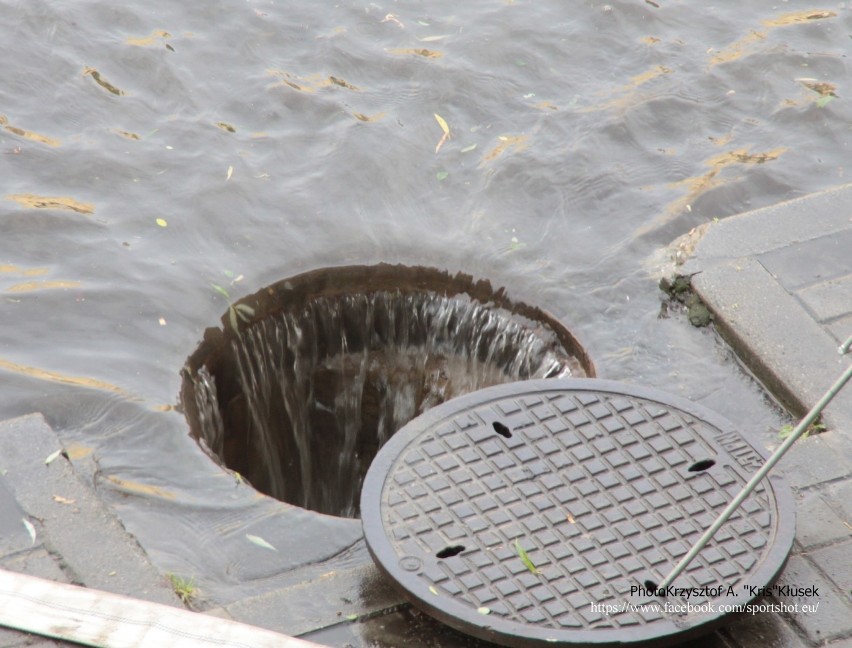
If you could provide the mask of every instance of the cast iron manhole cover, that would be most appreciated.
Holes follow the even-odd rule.
[[[460,631],[507,646],[570,645],[669,645],[709,631],[772,584],[786,562],[796,527],[792,491],[778,475],[763,481],[663,596],[651,592],[762,464],[765,455],[747,443],[731,423],[707,409],[663,393],[610,381],[570,379],[526,381],[489,388],[446,402],[410,422],[383,447],[369,469],[362,493],[361,511],[367,545],[377,564],[416,606]]]

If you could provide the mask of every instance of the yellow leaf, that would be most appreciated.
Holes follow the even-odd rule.
[[[114,484],[124,491],[136,494],[145,495],[170,500],[176,500],[176,495],[172,492],[158,486],[122,479],[112,475],[108,475],[106,479]]]
[[[167,227],[168,224],[166,220],[162,218],[157,218],[156,221],[157,225],[161,227]]]
[[[449,134],[449,127],[447,123],[441,116],[436,113],[434,115],[438,123],[444,132],[445,134]]]

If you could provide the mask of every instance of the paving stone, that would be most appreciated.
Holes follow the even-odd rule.
[[[852,478],[826,486],[823,492],[823,496],[829,504],[841,513],[841,521],[852,525]]]
[[[360,567],[323,574],[299,584],[259,596],[248,598],[226,606],[225,610],[236,620],[296,636],[338,623],[350,615],[361,617],[394,608],[402,603],[401,598],[371,562]],[[281,610],[288,610],[286,615],[281,615]]]
[[[850,528],[845,525],[836,512],[823,499],[820,491],[801,493],[796,498],[797,519],[796,524],[796,541],[805,549],[850,537]]]
[[[723,631],[732,641],[735,645],[744,648],[753,648],[757,646],[764,648],[805,648],[807,645],[784,619],[780,614],[767,613],[739,617]],[[760,603],[763,599],[759,599],[754,603]]]
[[[14,496],[7,485],[3,477],[0,477],[0,556],[5,555],[30,548],[33,542],[23,522],[25,514],[18,504]]]
[[[0,423],[0,454],[8,463],[5,478],[21,509],[38,521],[40,540],[53,552],[61,556],[64,568],[73,581],[86,586],[175,606],[182,606],[168,583],[153,567],[136,541],[106,508],[89,485],[80,480],[68,459],[60,455],[47,465],[44,460],[62,446],[57,436],[40,415],[31,415]],[[56,502],[54,495],[61,495],[67,502]]]
[[[841,479],[849,476],[852,471],[852,466],[844,460],[838,460],[837,448],[833,447],[827,440],[838,433],[834,431],[830,431],[798,441],[779,463],[777,467],[796,489],[811,487],[826,482]]]
[[[793,588],[803,588],[814,587],[818,588],[819,597],[776,596],[781,603],[797,606],[798,612],[794,612],[789,615],[797,626],[802,629],[811,643],[821,643],[834,638],[839,638],[852,633],[852,604],[847,597],[841,597],[831,582],[826,579],[802,556],[791,556],[784,571],[778,580],[777,585],[787,585]],[[802,609],[804,605],[818,605],[815,612],[806,611]]]
[[[799,290],[796,295],[813,313],[817,321],[823,323],[852,313],[852,274],[827,281]]]
[[[825,328],[833,336],[839,345],[845,342],[852,334],[852,315],[828,323]]]
[[[56,648],[60,646],[75,647],[79,647],[80,644],[72,643],[22,632],[2,627],[0,627],[0,648]]]
[[[845,596],[852,604],[852,538],[846,542],[837,544],[810,552],[809,557],[824,571],[840,590],[839,596]],[[852,532],[847,528],[847,538],[852,537]]]
[[[0,569],[12,572],[25,574],[59,582],[70,582],[70,580],[60,567],[56,559],[43,548],[38,548],[29,552],[18,554],[0,559]]]
[[[850,228],[849,207],[852,202],[852,183],[726,218],[711,226],[695,251],[695,255],[699,260],[753,256],[788,247],[792,244],[839,233]]]
[[[801,303],[777,283],[762,266],[752,259],[725,260],[708,268],[696,267],[691,269],[701,272],[692,278],[692,286],[714,314],[717,328],[760,380],[795,414],[801,415],[813,406],[845,367],[838,354],[836,341],[814,320]]]
[[[852,250],[852,228],[845,231],[838,232],[793,245],[787,245],[757,257],[760,263],[777,278],[780,284],[791,291],[840,277],[848,273],[850,260],[849,250]]]

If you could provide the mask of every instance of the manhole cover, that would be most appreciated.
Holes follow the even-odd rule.
[[[361,512],[367,544],[377,564],[418,608],[463,632],[507,646],[566,645],[669,645],[708,631],[756,597],[760,587],[772,584],[786,562],[796,525],[791,490],[778,475],[763,481],[663,597],[652,591],[765,460],[761,452],[749,445],[729,421],[695,404],[662,393],[610,381],[569,379],[528,381],[489,388],[444,403],[410,422],[383,447],[369,469],[362,493]]]

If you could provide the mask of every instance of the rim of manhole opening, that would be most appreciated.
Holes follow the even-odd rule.
[[[666,599],[646,591],[656,587],[765,461],[765,453],[749,444],[727,419],[695,403],[654,390],[605,380],[569,379],[502,384],[451,400],[410,422],[381,449],[367,475],[362,493],[362,523],[368,548],[378,566],[418,608],[462,632],[503,645],[522,647],[559,644],[572,646],[671,645],[708,632],[722,623],[734,608],[756,599],[755,588],[770,586],[783,568],[793,543],[795,510],[791,489],[780,476],[765,479],[676,581]]]
[[[216,461],[241,475],[258,490],[290,504],[321,513],[357,518],[364,475],[380,446],[407,421],[447,399],[491,385],[529,378],[595,375],[594,366],[577,340],[558,320],[538,308],[511,300],[502,289],[495,291],[488,282],[431,268],[383,264],[319,269],[280,281],[230,305],[223,315],[221,328],[208,328],[198,349],[188,359],[183,372],[181,403],[193,435]]]

